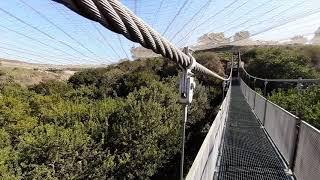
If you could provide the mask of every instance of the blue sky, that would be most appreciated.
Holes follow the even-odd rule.
[[[122,0],[121,2],[127,6],[146,22],[170,40],[179,47],[195,44],[198,37],[205,33],[212,32],[224,32],[227,38],[236,32],[247,29],[252,34],[256,34],[252,39],[273,40],[282,40],[297,35],[307,35],[312,38],[312,33],[320,26],[320,0],[315,0]],[[0,5],[0,57],[39,63],[66,64],[105,64],[114,63],[123,58],[131,57],[130,48],[139,45],[129,41],[120,35],[113,33],[96,23],[90,21],[72,12],[66,8],[49,0],[1,0]]]

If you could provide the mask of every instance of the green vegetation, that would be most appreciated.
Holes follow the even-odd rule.
[[[0,179],[151,179],[155,180],[170,179],[177,179],[179,175],[181,119],[181,108],[178,91],[179,70],[176,65],[162,58],[155,58],[145,60],[127,61],[105,68],[83,70],[72,76],[67,82],[49,80],[28,87],[17,84],[15,79],[4,79],[0,85]],[[319,54],[318,47],[266,47],[249,49],[243,56],[250,73],[256,76],[270,78],[318,78],[320,73],[317,67]],[[189,169],[216,114],[218,107],[221,102],[221,82],[197,73],[198,81],[193,103],[190,108],[186,132],[186,160],[185,173]],[[270,85],[268,90],[271,94],[270,99],[274,102],[294,113],[320,129],[320,86],[314,86],[298,91],[290,86]],[[229,61],[227,52],[218,54],[209,52],[195,54],[199,62],[223,75],[223,61]],[[18,69],[13,72],[4,71],[4,73],[18,73]],[[257,83],[256,88],[261,88]]]
[[[320,46],[290,46],[288,47],[266,47],[254,48],[246,52],[242,57],[247,64],[247,68],[249,73],[255,76],[265,78],[273,78],[277,79],[286,78],[290,79],[302,77],[303,78],[320,78],[320,73],[319,69],[320,61]],[[296,115],[303,120],[308,122],[320,130],[320,86],[314,86],[306,84],[306,86],[301,90],[296,89],[296,84],[274,83],[269,83],[267,91],[270,95],[270,100]],[[263,82],[257,81],[256,88],[260,88],[263,89]],[[252,85],[252,78],[249,84]]]
[[[290,48],[280,47],[268,47],[266,48],[257,48],[250,50],[243,55],[242,59],[248,63],[248,72],[253,75],[258,77],[270,79],[281,79],[285,78],[292,79],[301,77],[304,78],[316,78],[320,77],[319,72],[318,74],[312,60],[312,55],[305,52],[305,49]],[[318,52],[320,56],[320,51],[318,51]],[[307,51],[309,48],[306,48]]]
[[[29,87],[21,86],[11,81],[2,83],[0,87],[0,179],[172,179],[178,177],[181,125],[181,106],[178,100],[178,70],[176,65],[165,61],[161,58],[145,60],[139,60],[131,62],[125,62],[105,68],[86,70],[77,73],[66,82],[52,80]],[[197,86],[194,98],[194,102],[190,108],[189,120],[187,126],[186,171],[190,166],[206,134],[208,128],[215,115],[215,110],[221,101],[220,82],[209,82],[214,86],[209,86],[202,80]]]
[[[320,129],[320,86],[315,86],[304,90],[299,91],[298,89],[291,89],[287,91],[280,90],[276,92],[274,92],[270,98],[271,101],[277,104],[301,118],[301,120],[303,120],[309,123],[315,127],[319,129]]]

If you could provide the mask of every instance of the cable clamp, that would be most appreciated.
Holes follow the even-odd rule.
[[[187,54],[190,58],[191,62],[189,66],[185,68],[183,68],[183,71],[180,80],[180,89],[179,87],[180,93],[180,102],[183,104],[191,104],[191,103],[193,99],[194,90],[196,86],[195,80],[193,76],[194,75],[191,71],[195,66],[196,61],[195,60],[192,56],[188,47],[184,48],[184,53]]]

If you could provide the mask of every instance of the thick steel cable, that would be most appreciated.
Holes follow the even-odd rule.
[[[128,39],[132,41],[140,43],[143,47],[152,49],[154,52],[159,53],[166,57],[175,61],[181,64],[185,67],[191,64],[190,58],[172,45],[168,41],[162,37],[148,26],[140,19],[133,14],[130,10],[126,8],[122,5],[116,0],[53,0],[57,2],[62,3],[77,13],[90,19],[96,21],[100,23],[104,26],[112,31],[124,35]]]
[[[71,20],[68,16],[68,15],[67,11],[62,8],[59,8],[55,6],[57,5],[52,2],[50,2],[50,5],[60,13],[62,17],[68,21],[72,21]],[[83,27],[78,25],[74,23],[71,23],[72,26],[76,29],[78,29],[90,39],[90,37],[94,37],[93,36],[90,32],[89,30],[88,32],[87,28],[84,29]],[[122,59],[121,58],[117,52],[116,54],[116,52],[109,42],[103,35],[102,39],[103,38],[105,43],[103,43],[104,46],[106,42],[110,48],[111,48],[118,57],[118,59]],[[91,23],[97,29],[98,29],[92,21]],[[97,32],[102,36],[102,35],[101,31]],[[124,56],[126,53],[124,50],[123,52]],[[121,46],[120,40],[119,43]],[[96,39],[98,39],[97,37]],[[122,47],[121,49],[123,49]]]
[[[72,40],[81,47],[91,54],[96,57],[98,57],[98,55],[89,48],[87,47],[82,43],[71,35],[56,24],[47,17],[44,15],[39,11],[38,11],[28,4],[24,2],[22,1],[24,0],[18,0],[20,1],[37,13],[37,14],[48,22],[52,25],[59,30],[69,38]],[[82,30],[83,34],[87,34],[87,37],[90,39],[92,39],[94,36],[87,31],[87,33],[84,32],[82,28],[79,28]],[[110,63],[112,63],[112,61],[105,59],[101,57],[99,57],[100,61],[101,59],[103,63],[104,59]],[[54,5],[54,4],[50,2],[51,6],[55,8],[58,12],[58,10]],[[68,18],[62,14],[62,16],[64,16],[64,18],[68,19]],[[109,58],[111,59],[110,56]]]
[[[135,42],[140,43],[144,47],[152,50],[156,53],[160,54],[174,61],[179,64],[183,67],[186,68],[190,66],[192,62],[190,57],[185,54],[179,49],[174,46],[167,40],[149,26],[139,18],[132,13],[129,9],[124,6],[117,0],[51,0],[60,3],[66,6],[70,9],[79,14],[85,17],[94,21],[98,22],[110,30],[119,34],[123,35],[128,39]],[[194,66],[194,70],[211,75],[222,80],[229,80],[220,76],[216,73],[206,68],[202,65],[196,62],[195,62]]]

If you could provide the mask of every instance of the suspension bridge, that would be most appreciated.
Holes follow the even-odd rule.
[[[236,76],[232,81],[225,99],[221,105],[220,110],[209,131],[188,174],[186,179],[253,179],[279,179],[283,180],[288,179],[317,179],[320,175],[318,170],[319,162],[319,143],[320,131],[310,125],[284,109],[268,100],[260,94],[252,89],[240,78]],[[302,79],[291,79],[290,82],[304,83]],[[316,79],[309,79],[304,82],[320,82]],[[274,79],[268,81],[286,82]]]
[[[233,62],[229,78],[223,77],[197,62],[188,48],[183,51],[178,48],[138,17],[130,10],[117,0],[52,0],[64,5],[76,13],[100,24],[106,28],[123,36],[132,41],[140,44],[144,47],[177,63],[182,69],[183,73],[180,83],[180,89],[181,101],[184,105],[184,125],[187,120],[187,108],[192,102],[192,97],[195,86],[192,72],[196,71],[219,79],[228,84],[228,89],[219,111],[186,177],[180,177],[189,180],[212,179],[227,180],[231,179],[240,180],[260,179],[265,180],[287,180],[291,179],[308,180],[315,180],[320,178],[320,131],[310,125],[284,109],[273,103],[252,89],[243,81],[239,75],[232,75],[234,65]],[[239,55],[237,71],[243,70],[247,76],[255,81],[260,80],[265,82],[264,91],[265,95],[268,82],[291,82],[299,84],[304,83],[318,83],[319,79],[264,79],[250,75],[241,65]],[[78,41],[78,45],[95,55],[91,50],[85,47]],[[295,19],[289,19],[277,25],[278,27]],[[305,16],[310,15],[316,11],[310,11],[301,15]],[[183,155],[181,161],[181,175],[183,175]],[[261,33],[270,29],[270,27],[255,34]],[[66,46],[70,46],[64,42],[59,42]],[[32,28],[40,32],[36,26]],[[68,37],[69,33],[63,31]],[[56,50],[67,53],[61,49]],[[15,18],[17,20],[23,22],[23,20]],[[185,147],[182,146],[182,153]],[[9,14],[6,10],[1,10]],[[25,35],[28,39],[33,39]],[[232,3],[226,7],[232,6]],[[209,47],[199,49],[203,50]]]

